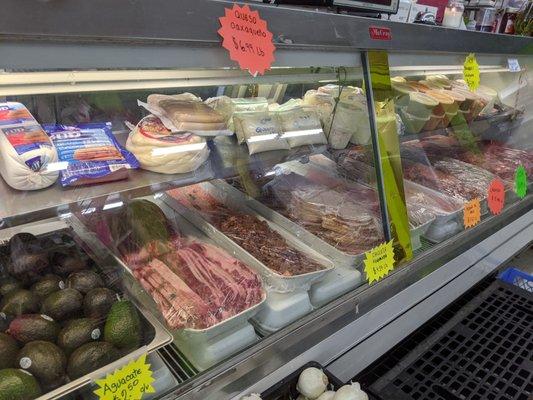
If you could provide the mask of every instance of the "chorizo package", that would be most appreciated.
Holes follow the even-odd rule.
[[[115,138],[111,129],[111,122],[105,123],[88,123],[71,126],[55,124],[45,125],[43,127],[57,149],[59,161],[58,166],[61,186],[77,186],[86,184],[99,183],[118,180],[127,178],[127,170],[138,168],[139,164],[135,156],[120,145]]]

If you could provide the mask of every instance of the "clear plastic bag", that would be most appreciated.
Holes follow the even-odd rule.
[[[190,172],[199,168],[207,159],[209,155],[209,149],[206,142],[202,137],[189,133],[173,133],[165,127],[159,118],[153,115],[149,115],[141,120],[132,130],[126,142],[126,148],[134,154],[139,162],[141,168],[156,172],[169,174]]]
[[[317,113],[312,108],[306,107],[296,107],[291,109],[277,112],[283,132],[283,136],[288,142],[291,148],[307,145],[316,145],[327,144],[327,140],[325,136]]]
[[[267,99],[262,97],[246,98],[231,98],[227,96],[217,96],[219,97],[210,98],[205,101],[205,103],[223,115],[227,123],[228,129],[234,131],[235,129],[233,121],[233,115],[236,113],[251,111],[255,112],[260,111],[268,111],[268,103]]]
[[[246,142],[250,154],[274,150],[285,150],[290,148],[288,141],[282,137],[282,128],[276,113],[265,111],[259,112],[243,112],[234,114],[233,121],[234,119],[235,130],[239,143]]]

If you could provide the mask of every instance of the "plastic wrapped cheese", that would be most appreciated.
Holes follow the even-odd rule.
[[[234,116],[234,122],[236,134],[240,142],[245,141],[247,145],[250,154],[273,150],[280,150],[289,149],[289,142],[282,137],[282,129],[278,118],[276,114],[268,111],[262,111],[260,112],[248,112],[236,113]]]
[[[308,106],[314,107],[314,108],[318,114],[324,128],[328,130],[327,126],[330,119],[335,106],[335,101],[332,95],[328,93],[323,93],[316,90],[308,90],[305,94],[303,100],[303,105]]]
[[[19,190],[36,190],[50,186],[57,180],[60,166],[58,162],[57,152],[51,140],[23,104],[14,102],[0,103],[0,173],[6,182],[12,187]]]
[[[286,138],[291,148],[306,145],[315,145],[326,144],[327,140],[325,136],[317,113],[311,107],[298,107],[283,111],[277,111],[283,131],[283,137]]]
[[[233,114],[241,112],[254,111],[268,111],[268,103],[267,99],[263,97],[243,98],[231,98],[227,96],[218,96],[206,100],[204,103],[223,115],[230,130],[234,131],[235,129],[233,121]]]
[[[189,133],[184,133],[177,134],[173,133],[164,126],[159,118],[153,115],[149,115],[141,120],[132,131],[129,136],[125,147],[134,154],[140,164],[141,168],[155,172],[171,174],[176,173],[184,173],[193,171],[200,167],[207,159],[209,155],[209,150],[206,142],[202,137]]]

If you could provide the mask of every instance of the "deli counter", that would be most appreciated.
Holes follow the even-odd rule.
[[[254,4],[269,25],[276,47],[274,67],[255,77],[239,69],[220,45],[218,18],[232,1],[160,1],[26,2],[7,0],[0,16],[0,311],[0,398],[97,399],[100,379],[139,358],[151,365],[153,388],[142,395],[142,399],[238,399],[250,393],[260,393],[312,360],[347,382],[451,302],[532,243],[533,217],[530,179],[533,175],[533,39],[380,21],[379,26],[390,30],[390,40],[372,40],[368,29],[378,22],[365,18]],[[372,269],[367,254],[380,246],[387,246],[393,270]],[[479,66],[479,83],[473,87],[463,77],[465,58],[473,53]],[[305,19],[307,27],[295,25],[294,20]]]

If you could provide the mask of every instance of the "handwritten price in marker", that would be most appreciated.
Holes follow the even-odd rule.
[[[235,50],[239,50],[243,52],[249,52],[249,53],[257,55],[261,57],[263,57],[267,54],[258,46],[254,46],[252,43],[246,42],[243,43],[242,40],[239,40],[232,36],[233,43],[235,47]]]

